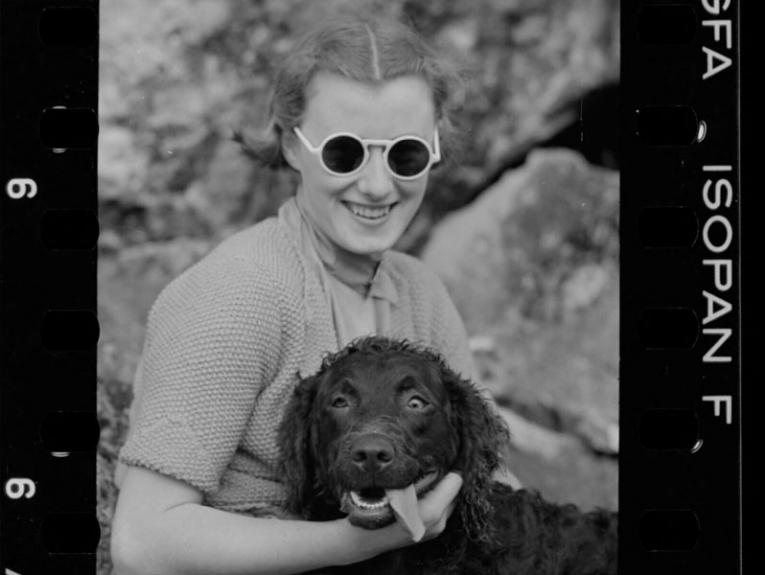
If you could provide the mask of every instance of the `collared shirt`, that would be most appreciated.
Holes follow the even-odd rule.
[[[331,311],[339,348],[344,347],[355,338],[368,335],[390,335],[390,305],[396,303],[398,295],[390,275],[388,263],[384,253],[378,258],[350,257],[323,238],[313,224],[297,198],[291,198],[280,208],[280,215],[294,233],[303,254],[314,266],[321,279],[321,286]],[[371,271],[371,280],[364,281]]]

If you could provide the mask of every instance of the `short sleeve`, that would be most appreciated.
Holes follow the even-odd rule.
[[[255,270],[243,261],[203,260],[169,285],[158,298],[150,314],[139,376],[140,386],[132,411],[128,438],[120,453],[120,462],[145,467],[185,482],[206,493],[217,491],[223,473],[234,454],[245,431],[258,394],[274,375],[281,347],[280,290],[266,270]]]

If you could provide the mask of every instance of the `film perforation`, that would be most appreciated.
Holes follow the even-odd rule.
[[[87,6],[69,5],[71,6],[49,6],[42,9],[39,26],[40,39],[47,47],[57,49],[76,49],[91,48],[87,53],[92,53],[92,49],[96,47],[98,36],[98,21],[97,16],[93,9]]]
[[[637,122],[637,133],[639,137],[647,146],[675,146],[690,145],[700,142],[706,133],[706,126],[699,118],[692,107],[685,105],[663,106],[654,105],[642,107],[636,110]]]
[[[99,232],[98,217],[90,210],[59,210],[51,209],[44,212],[40,223],[42,240],[47,250],[96,250]]]
[[[54,106],[43,110],[40,125],[40,135],[43,145],[56,152],[61,153],[68,149],[88,149],[95,148],[98,130],[96,116],[93,110],[88,108],[72,108],[64,106]]]
[[[641,539],[647,550],[653,552],[665,552],[692,551],[697,544],[703,527],[695,512],[687,509],[658,509],[646,511],[641,519],[640,530]]]
[[[40,536],[48,554],[88,554],[93,553],[98,543],[100,532],[97,520],[92,514],[72,513],[53,513],[46,516],[41,525]]]
[[[100,429],[94,412],[56,411],[48,414],[42,422],[40,434],[44,448],[55,457],[66,457],[72,452],[94,452],[98,444]]]
[[[678,307],[668,307],[664,308],[649,308],[644,310],[641,317],[639,326],[640,339],[645,348],[649,350],[675,349],[674,350],[690,349],[694,347],[699,335],[697,316],[693,309]]]
[[[644,5],[640,12],[637,29],[638,36],[642,43],[658,45],[680,45],[692,42],[697,33],[698,22],[694,11],[691,6],[679,4],[671,4],[667,5]]]
[[[696,241],[698,234],[698,220],[693,210],[686,206],[647,207],[640,212],[639,232],[641,244],[646,248],[660,249],[665,248],[690,248]]]
[[[42,330],[42,344],[48,351],[55,352],[85,351],[94,348],[98,340],[100,330],[96,316],[92,311],[71,309],[66,310],[54,309],[47,312],[43,317]]]
[[[643,446],[649,449],[662,450],[684,450],[690,452],[698,450],[701,439],[699,420],[695,410],[686,408],[658,408],[646,410],[642,415],[640,422],[640,436]]]

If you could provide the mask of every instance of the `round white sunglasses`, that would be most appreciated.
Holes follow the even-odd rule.
[[[370,155],[369,146],[383,146],[383,155],[387,169],[395,177],[402,180],[412,180],[418,178],[434,164],[441,160],[439,137],[437,127],[434,134],[434,151],[425,140],[417,136],[407,135],[392,139],[363,139],[351,133],[345,132],[337,133],[327,136],[316,148],[312,145],[298,127],[293,127],[294,131],[308,151],[319,156],[323,169],[331,175],[340,176],[349,176],[358,173],[368,162]]]

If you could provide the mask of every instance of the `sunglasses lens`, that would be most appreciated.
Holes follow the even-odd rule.
[[[430,161],[431,154],[429,149],[420,141],[413,139],[405,139],[396,143],[390,150],[388,156],[388,160],[391,170],[400,176],[405,177],[415,176],[423,172],[427,167]]]
[[[324,163],[331,171],[343,174],[350,173],[361,165],[364,158],[364,149],[362,143],[358,140],[349,136],[338,136],[328,141],[324,146],[322,152],[322,159]]]

